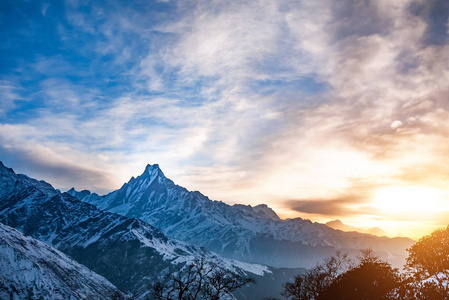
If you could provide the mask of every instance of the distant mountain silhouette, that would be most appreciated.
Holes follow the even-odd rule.
[[[338,220],[333,220],[326,223],[324,224],[329,227],[337,230],[341,230],[347,232],[357,232],[370,234],[382,237],[383,236],[389,236],[389,234],[385,231],[377,227],[370,228],[366,229],[348,225],[343,223],[342,221],[337,219]]]

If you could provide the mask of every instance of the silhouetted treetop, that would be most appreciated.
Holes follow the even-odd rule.
[[[441,282],[449,279],[449,225],[444,229],[438,229],[431,234],[423,237],[415,244],[411,248],[407,249],[409,251],[409,255],[406,261],[406,268],[414,274],[419,279],[426,279],[433,276],[435,280]]]

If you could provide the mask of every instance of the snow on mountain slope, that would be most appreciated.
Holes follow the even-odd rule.
[[[68,193],[84,201],[95,205],[101,209],[120,214],[132,218],[139,218],[155,226],[168,236],[207,248],[226,257],[252,262],[262,263],[278,267],[311,267],[324,258],[334,253],[337,248],[354,254],[361,248],[371,248],[383,257],[389,257],[391,262],[396,265],[402,265],[406,254],[405,249],[414,243],[410,238],[382,238],[366,234],[338,231],[321,224],[299,218],[282,221],[267,205],[259,205],[255,207],[240,205],[231,206],[219,201],[213,201],[199,192],[191,192],[184,188],[176,185],[164,175],[158,165],[147,165],[143,174],[125,184],[118,190],[104,196],[92,194],[88,191],[78,192],[72,188]]]
[[[0,299],[124,299],[122,293],[106,279],[74,261],[61,252],[35,239],[26,236],[14,229],[0,223]]]
[[[81,201],[66,193],[60,193],[52,188],[48,193],[48,186],[40,187],[43,183],[29,178],[24,175],[17,175],[12,170],[0,165],[0,171],[3,175],[0,185],[14,187],[8,195],[0,196],[0,222],[17,229],[22,232],[62,251],[109,280],[123,292],[138,295],[145,293],[159,276],[161,271],[173,269],[180,263],[189,263],[195,259],[202,257],[209,261],[222,266],[237,273],[251,275],[262,275],[268,271],[267,266],[255,265],[222,258],[215,254],[183,242],[179,242],[168,238],[152,226],[143,221],[100,210],[93,205]]]
[[[44,181],[39,181],[22,174],[16,174],[11,168],[7,168],[0,160],[0,197],[14,193],[23,189],[29,186],[33,186],[39,190],[48,194],[54,195],[60,192],[52,187],[52,186]]]

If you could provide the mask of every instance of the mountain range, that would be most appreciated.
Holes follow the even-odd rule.
[[[272,209],[263,204],[254,207],[240,204],[231,206],[220,201],[214,201],[197,191],[192,192],[176,184],[165,176],[159,166],[156,164],[147,166],[142,174],[136,178],[132,178],[119,189],[104,196],[100,196],[87,190],[78,192],[73,188],[67,192],[82,201],[92,204],[102,210],[119,214],[131,218],[141,219],[156,227],[170,237],[200,246],[226,257],[248,262],[257,263],[278,267],[314,267],[316,263],[333,254],[339,249],[354,255],[360,249],[372,248],[380,257],[387,257],[395,265],[402,266],[406,255],[405,249],[415,243],[409,238],[398,238],[378,237],[373,235],[335,230],[325,225],[300,218],[281,220]]]

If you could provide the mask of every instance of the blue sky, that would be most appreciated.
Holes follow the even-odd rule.
[[[388,227],[397,233],[409,228],[412,236],[445,223],[449,210],[448,169],[449,71],[448,19],[449,7],[448,1],[327,1],[9,1],[0,2],[0,26],[2,42],[0,46],[0,159],[15,170],[46,181],[63,190],[73,187],[105,193],[119,187],[132,176],[140,174],[147,163],[158,163],[169,178],[192,190],[199,190],[212,198],[232,203],[268,204],[285,217],[300,216],[320,221],[340,218],[355,225]],[[422,199],[409,211],[401,211],[402,199],[393,211],[384,207],[387,200],[410,197],[410,192],[430,197],[435,209],[420,215]]]

